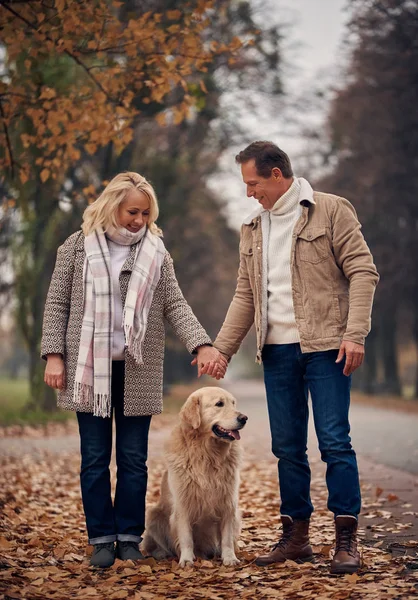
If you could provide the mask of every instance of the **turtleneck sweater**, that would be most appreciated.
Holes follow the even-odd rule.
[[[112,284],[113,288],[114,310],[113,339],[112,360],[125,360],[125,335],[123,329],[123,310],[119,280],[119,276],[124,263],[129,256],[130,246],[119,244],[107,238],[107,241],[110,255]]]
[[[267,303],[268,326],[267,331],[266,344],[286,344],[299,342],[300,340],[295,319],[292,294],[291,267],[291,254],[292,234],[296,223],[302,212],[300,201],[300,184],[295,177],[291,186],[277,201],[270,211],[270,230],[268,250]]]

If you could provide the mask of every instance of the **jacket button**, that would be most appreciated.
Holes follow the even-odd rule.
[[[251,255],[253,252],[252,248],[249,249],[249,254]]]
[[[312,234],[308,234],[307,238],[310,240],[312,239]]]

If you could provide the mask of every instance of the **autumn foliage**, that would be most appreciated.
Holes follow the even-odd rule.
[[[87,544],[78,478],[79,458],[74,450],[78,443],[77,436],[52,437],[47,440],[50,452],[36,453],[28,451],[28,440],[21,439],[21,456],[4,457],[0,462],[0,550],[1,558],[0,598],[40,600],[87,599],[172,600],[268,600],[275,599],[306,600],[396,600],[416,597],[416,563],[411,556],[393,556],[381,546],[388,536],[398,538],[404,549],[409,548],[413,552],[417,545],[407,530],[414,513],[406,511],[402,520],[395,519],[390,511],[391,499],[384,490],[364,489],[363,516],[367,522],[368,543],[362,528],[361,535],[363,566],[359,573],[337,576],[329,574],[330,553],[334,542],[333,519],[326,506],[327,494],[323,469],[316,458],[312,460],[312,499],[316,508],[311,523],[311,540],[315,554],[315,562],[300,564],[290,560],[267,568],[257,567],[254,562],[256,556],[271,547],[278,540],[279,502],[276,462],[270,452],[267,432],[258,424],[254,438],[244,432],[246,451],[240,491],[240,504],[243,520],[238,555],[241,562],[237,567],[224,567],[219,559],[207,560],[198,559],[193,567],[180,568],[177,559],[156,562],[153,558],[134,562],[117,560],[111,569],[97,571],[88,565],[88,555],[92,550]],[[147,498],[148,506],[157,501],[164,464],[161,455],[164,440],[174,424],[174,415],[153,417],[150,439],[149,485]]]
[[[124,3],[101,0],[90,2],[75,0],[36,0],[29,2],[0,2],[0,28],[6,53],[5,72],[0,81],[0,167],[24,183],[37,172],[42,182],[56,178],[81,156],[81,147],[91,154],[111,141],[118,152],[131,141],[134,122],[145,105],[156,105],[155,114],[160,113],[159,119],[178,123],[189,114],[195,100],[189,86],[189,77],[200,83],[198,74],[206,71],[208,63],[219,53],[231,54],[243,45],[237,37],[228,46],[206,40],[204,33],[209,21],[213,4],[210,0],[194,0],[182,4],[182,10],[159,12],[122,11]]]

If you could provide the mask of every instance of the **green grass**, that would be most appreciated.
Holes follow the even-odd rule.
[[[44,424],[50,421],[62,422],[74,417],[73,412],[58,410],[51,413],[39,409],[33,410],[28,410],[27,406],[29,398],[29,383],[27,379],[11,379],[0,376],[0,426],[19,425],[35,425]]]

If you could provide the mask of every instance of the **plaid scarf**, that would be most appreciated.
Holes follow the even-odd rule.
[[[93,415],[107,417],[111,416],[111,375],[113,332],[113,295],[111,273],[110,255],[104,232],[99,229],[85,237],[84,243],[86,255],[83,273],[84,295],[84,307],[80,345],[75,378],[74,393],[74,402],[87,408],[93,404]],[[125,333],[126,346],[138,364],[142,364],[142,345],[146,331],[148,315],[154,292],[160,278],[165,249],[162,240],[145,228],[135,235],[122,228],[105,232],[115,243],[132,244],[142,241],[138,245],[129,284],[123,314],[123,326]]]

